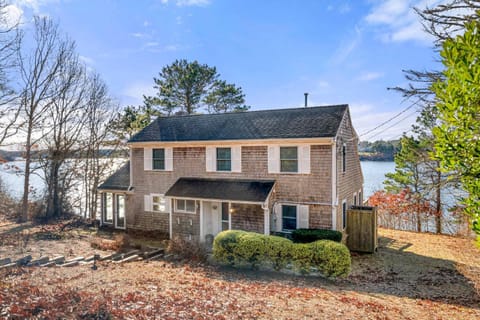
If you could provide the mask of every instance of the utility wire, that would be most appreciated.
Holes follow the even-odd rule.
[[[374,133],[373,135],[365,139],[368,140],[369,140],[381,134],[402,122],[413,115],[418,111],[414,110],[414,112],[410,113],[405,117],[404,117],[390,126],[386,128],[379,132]],[[406,111],[405,109],[404,111]]]
[[[382,127],[393,120],[397,118],[401,115],[406,112],[414,106],[417,105],[420,100],[419,98],[418,100],[414,102],[408,106],[400,112],[391,118],[385,121],[379,125],[359,135],[359,137],[365,136],[366,135]]]

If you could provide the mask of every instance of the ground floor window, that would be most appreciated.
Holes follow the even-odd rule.
[[[221,221],[222,231],[229,230],[229,205],[227,202],[223,202],[222,204]]]
[[[113,194],[111,193],[104,193],[103,196],[103,206],[104,218],[104,222],[108,223],[112,223],[113,221]]]
[[[116,227],[123,228],[125,227],[125,196],[123,195],[117,195],[116,198]]]
[[[161,212],[165,213],[168,212],[168,206],[167,199],[162,195],[153,195],[152,198],[152,211],[157,212]]]
[[[343,229],[347,228],[346,227],[347,210],[347,204],[345,199],[342,203],[342,215],[343,225]]]
[[[196,212],[195,200],[189,200],[181,199],[177,199],[176,202],[176,211],[181,212],[194,213]]]
[[[297,227],[297,206],[287,205],[282,205],[282,230],[285,231],[295,230]]]

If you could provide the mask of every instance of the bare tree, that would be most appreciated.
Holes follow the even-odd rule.
[[[50,104],[46,112],[47,117],[44,122],[44,127],[50,128],[41,141],[41,145],[46,147],[46,154],[39,159],[43,170],[46,184],[46,209],[45,214],[46,218],[56,217],[64,214],[68,206],[65,200],[71,184],[73,173],[71,164],[66,161],[76,156],[81,152],[79,142],[82,138],[82,133],[87,123],[88,118],[86,113],[87,105],[87,77],[85,67],[79,61],[77,55],[73,54],[61,67],[59,75],[54,80],[55,90],[57,94]]]
[[[84,150],[85,155],[82,174],[83,178],[83,190],[85,202],[85,207],[84,212],[85,216],[95,220],[98,207],[98,196],[97,187],[107,174],[112,172],[112,158],[102,158],[102,149],[106,148],[113,154],[120,146],[120,141],[113,136],[110,125],[117,115],[119,108],[109,95],[105,84],[98,75],[93,75],[90,80],[88,106],[86,110],[87,118],[87,130],[84,140],[86,148]]]
[[[19,101],[20,114],[23,124],[21,128],[25,136],[25,171],[24,190],[22,202],[22,211],[19,217],[19,221],[26,221],[28,216],[31,166],[32,162],[32,149],[45,135],[50,128],[44,126],[46,116],[53,103],[60,93],[56,82],[64,70],[64,66],[74,58],[74,43],[61,36],[57,24],[46,18],[36,17],[34,21],[33,49],[25,53],[20,50],[19,55],[21,90]]]
[[[19,113],[19,109],[14,107],[13,102],[16,98],[16,94],[11,85],[11,75],[17,65],[17,59],[21,41],[21,33],[18,28],[19,21],[12,21],[8,16],[8,5],[5,1],[0,0],[0,146],[9,137],[15,134],[17,129],[16,122]]]

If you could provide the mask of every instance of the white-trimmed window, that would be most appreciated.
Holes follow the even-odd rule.
[[[355,207],[358,203],[357,202],[357,195],[355,192],[353,195],[353,204]]]
[[[103,196],[103,206],[104,218],[103,222],[106,223],[113,223],[113,194],[111,193],[104,193]]]
[[[300,174],[310,174],[310,145],[287,146],[271,145],[268,148],[268,172],[271,173]]]
[[[155,148],[153,149],[152,150],[152,169],[155,170],[165,170],[165,149],[161,148]]]
[[[155,212],[159,212],[166,213],[169,211],[168,208],[168,202],[166,198],[163,195],[159,194],[157,195],[152,195],[152,211]]]
[[[241,172],[241,146],[206,146],[206,172]]]
[[[221,223],[222,231],[229,230],[230,228],[230,222],[229,203],[227,202],[222,202],[221,207],[222,208],[221,215]]]
[[[342,147],[342,172],[346,172],[346,153],[347,149],[346,144],[343,144]]]
[[[194,213],[196,213],[196,202],[195,200],[183,199],[176,199],[175,202],[175,207],[177,212]]]
[[[361,189],[358,193],[358,199],[359,205],[363,205],[363,202],[362,195],[363,197],[362,193]]]
[[[231,155],[231,148],[216,148],[216,170],[219,171],[232,171],[231,164],[232,166]]]
[[[291,147],[280,147],[280,172],[291,172],[295,173],[298,172],[298,148],[295,146]]]
[[[347,204],[346,200],[343,200],[342,203],[342,226],[344,230],[346,228],[347,218]]]
[[[297,206],[295,205],[282,205],[282,231],[291,231],[297,229]]]
[[[173,148],[169,147],[163,148],[144,148],[144,170],[167,171],[173,171]]]

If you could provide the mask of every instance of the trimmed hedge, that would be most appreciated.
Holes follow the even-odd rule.
[[[271,265],[275,270],[280,270],[291,264],[294,270],[306,274],[315,269],[320,273],[329,277],[341,277],[346,276],[350,273],[351,261],[350,253],[346,245],[328,240],[320,240],[306,244],[302,243],[296,244],[285,238],[274,236],[268,236],[251,232],[240,231],[236,230],[230,230],[219,233],[215,238],[213,244],[213,257],[220,263],[235,266],[243,266],[248,265],[253,268],[257,268],[263,264]]]
[[[329,240],[337,242],[342,242],[342,233],[338,231],[333,230],[319,229],[297,229],[292,231],[291,235],[293,242],[298,243],[309,243],[314,242],[320,240]]]

